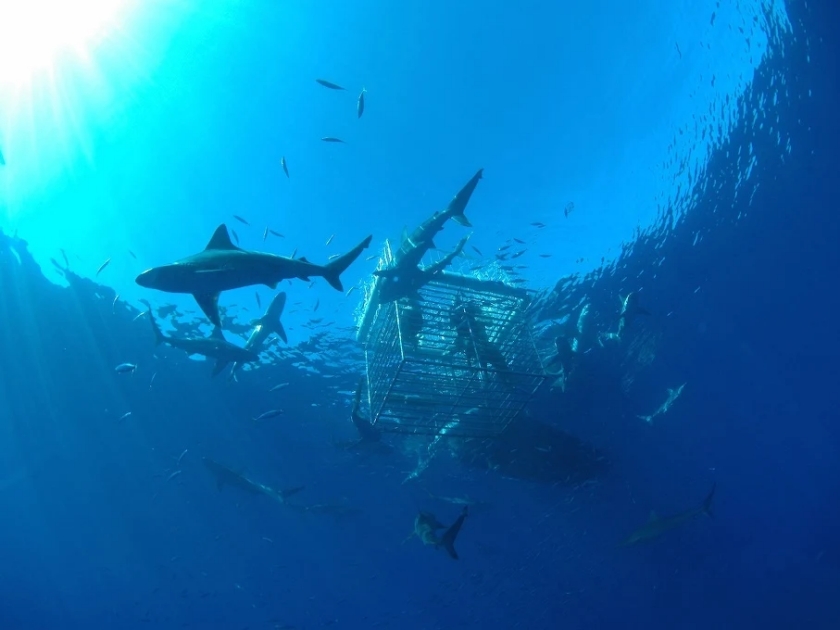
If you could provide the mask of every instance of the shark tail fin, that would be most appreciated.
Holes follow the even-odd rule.
[[[465,506],[457,520],[448,528],[441,539],[440,543],[446,550],[453,559],[458,559],[458,555],[454,545],[456,539],[463,523],[468,514],[468,508]]]
[[[369,246],[373,236],[369,236],[350,251],[324,266],[322,275],[329,284],[338,291],[343,291],[340,275],[360,256],[363,250]]]
[[[714,513],[712,511],[712,504],[716,488],[716,482],[707,496],[704,500],[702,505],[702,509],[703,513],[710,517],[714,517]]]
[[[155,345],[157,346],[165,342],[165,338],[162,333],[157,323],[152,315],[151,310],[149,310],[148,313],[151,324],[152,329],[155,339]]]

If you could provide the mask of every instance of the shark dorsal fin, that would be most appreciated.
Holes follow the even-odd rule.
[[[658,516],[656,511],[655,510],[651,510],[648,521],[650,523],[658,520]]]
[[[309,262],[306,257],[302,256],[298,259],[301,262],[309,263],[307,262]]]
[[[215,250],[238,249],[231,241],[226,225],[221,224],[215,231],[209,242],[205,248],[205,250]]]

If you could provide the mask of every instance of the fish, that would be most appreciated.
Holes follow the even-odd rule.
[[[476,247],[475,246],[471,246],[471,247],[479,256],[483,256],[482,252]]]
[[[226,466],[212,459],[204,457],[202,461],[205,466],[215,478],[218,492],[226,485],[237,488],[254,495],[265,495],[277,500],[282,504],[290,496],[304,489],[304,487],[300,486],[278,491],[268,486],[252,481],[239,472],[237,472]]]
[[[342,139],[335,137],[322,137],[321,140],[325,142],[336,143],[345,143]]]
[[[242,217],[238,215],[233,215],[233,218],[247,226],[249,226],[250,225],[248,221]]]
[[[129,250],[127,250],[129,254],[133,259],[137,259],[137,257],[133,251]]]
[[[365,106],[365,97],[366,89],[363,87],[359,95],[357,102],[357,118],[361,118],[364,112]]]
[[[235,230],[231,230],[230,234],[231,233],[236,244],[238,245],[239,243],[239,239],[238,235]]]
[[[262,413],[258,416],[253,418],[253,421],[258,422],[268,419],[272,418],[277,417],[284,414],[284,411],[281,409],[273,409]]]
[[[309,281],[310,276],[323,277],[335,290],[344,291],[340,276],[370,244],[372,236],[368,236],[355,247],[335,260],[324,265],[313,264],[304,258],[295,259],[272,254],[244,250],[232,244],[226,225],[222,224],[217,228],[206,247],[202,251],[169,264],[151,268],[138,275],[135,281],[140,286],[165,292],[192,294],[200,307],[214,325],[221,328],[218,305],[219,294],[224,291],[261,284],[273,289],[283,280],[299,279]]]
[[[127,363],[121,363],[114,368],[114,371],[119,374],[131,373],[133,374],[137,368],[137,364]]]
[[[643,526],[635,531],[622,542],[620,546],[629,546],[658,538],[664,533],[691,521],[701,515],[712,517],[712,504],[717,484],[713,484],[712,488],[700,506],[685,511],[669,517],[658,517],[655,512],[651,512],[648,522]]]
[[[117,421],[122,421],[132,416],[132,412],[130,411],[125,413],[117,419],[119,420]]]
[[[272,392],[277,391],[286,387],[289,386],[289,382],[285,382],[272,386],[269,390],[269,392]]]
[[[425,267],[411,266],[400,266],[374,271],[373,275],[384,280],[379,286],[378,299],[380,304],[389,303],[403,298],[416,296],[417,292],[453,261],[455,257],[461,254],[469,238],[468,236],[461,239],[455,249],[440,260]]]
[[[334,234],[327,239],[325,246],[329,246],[332,241],[334,237]]]
[[[468,515],[468,507],[464,506],[461,513],[455,522],[450,526],[446,530],[442,536],[438,538],[437,531],[446,527],[438,521],[433,513],[420,511],[415,519],[414,530],[409,539],[416,535],[422,541],[424,545],[431,545],[437,548],[443,547],[452,559],[458,559],[459,557],[454,546],[455,541],[459,533],[464,521]]]
[[[285,157],[281,157],[281,166],[284,172],[288,179],[290,177],[287,165],[287,162]]]
[[[284,236],[283,234],[278,232],[271,229],[269,229],[268,232],[269,233],[279,238],[284,238]]]
[[[323,79],[316,79],[315,81],[319,84],[327,88],[335,90],[346,90],[342,86]]]
[[[249,337],[245,345],[245,349],[253,352],[258,353],[267,339],[272,333],[277,334],[285,343],[289,342],[284,328],[280,320],[286,303],[287,295],[285,292],[280,292],[275,295],[263,316],[257,319],[252,322],[253,328]],[[234,363],[231,373],[231,377],[235,377],[236,373],[241,366],[241,363]]]
[[[251,350],[240,347],[225,340],[219,327],[214,330],[214,334],[206,338],[181,338],[163,335],[150,311],[149,316],[155,340],[155,345],[166,344],[184,351],[191,355],[196,354],[204,356],[210,359],[216,359],[211,375],[216,377],[228,363],[252,362],[258,359],[257,353]]]
[[[258,308],[261,308],[261,300],[258,292],[255,292],[255,297]]]
[[[465,214],[465,209],[479,181],[483,176],[483,169],[479,169],[454,197],[445,210],[436,212],[409,235],[405,236],[399,249],[395,252],[392,263],[388,268],[378,270],[373,274],[379,277],[374,286],[374,298],[383,303],[409,295],[430,280],[432,275],[450,263],[455,256],[461,253],[464,244],[459,244],[457,251],[444,258],[446,262],[438,268],[438,263],[424,269],[418,269],[419,264],[429,249],[434,248],[434,237],[443,229],[446,222],[450,219],[466,227],[472,226]],[[400,286],[405,278],[409,278],[405,290]]]
[[[269,232],[269,229],[266,227],[263,234],[263,241],[264,243],[266,239]]]
[[[111,258],[108,258],[106,261],[101,264],[97,270],[95,275],[97,276],[108,266],[111,261]]]

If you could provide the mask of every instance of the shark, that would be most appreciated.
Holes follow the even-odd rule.
[[[447,528],[439,522],[434,514],[422,511],[415,517],[414,530],[407,540],[416,535],[425,545],[431,545],[437,548],[443,547],[451,558],[458,560],[459,556],[454,546],[455,541],[468,514],[468,507],[464,506],[461,513],[454,523]],[[446,528],[442,536],[438,537],[437,531]]]
[[[479,169],[475,174],[452,199],[446,209],[436,212],[409,235],[405,236],[400,247],[394,255],[392,266],[403,269],[418,266],[426,252],[430,249],[435,248],[434,238],[444,227],[448,220],[452,220],[466,227],[473,227],[465,215],[466,207],[479,181],[483,176],[483,169]]]
[[[198,354],[216,360],[212,372],[212,376],[218,375],[228,363],[239,363],[255,361],[259,358],[255,351],[240,347],[225,340],[220,328],[215,328],[211,337],[203,338],[181,338],[164,335],[149,311],[148,315],[150,320],[155,339],[156,345],[166,344],[184,351],[191,355]]]
[[[151,268],[138,275],[135,281],[140,286],[165,292],[192,294],[200,307],[214,325],[221,328],[218,305],[218,299],[221,292],[253,285],[265,285],[274,289],[280,281],[287,279],[301,279],[307,281],[312,277],[323,277],[335,290],[344,291],[340,276],[370,244],[372,236],[367,237],[350,251],[323,265],[311,263],[304,257],[294,258],[246,250],[234,245],[225,224],[221,224],[215,231],[207,245],[202,251],[169,264]]]
[[[622,542],[621,546],[629,546],[655,539],[667,532],[693,520],[699,515],[714,516],[711,509],[716,487],[714,483],[712,488],[700,506],[693,508],[672,516],[664,517],[659,517],[655,512],[651,512],[648,522],[643,526],[635,531]]]
[[[258,483],[251,480],[246,477],[240,472],[235,471],[228,467],[212,459],[204,457],[202,461],[206,468],[213,474],[216,479],[216,485],[220,492],[225,485],[238,488],[251,494],[260,495],[266,495],[284,504],[288,497],[304,489],[304,486],[293,487],[288,489],[279,491],[263,484]]]
[[[379,286],[379,303],[383,304],[393,302],[402,298],[416,296],[417,292],[453,261],[461,253],[469,238],[468,236],[461,239],[455,249],[440,260],[424,267],[402,264],[385,269],[375,271],[374,275],[384,280]]]
[[[275,333],[282,339],[284,343],[288,343],[287,335],[280,319],[282,315],[288,295],[284,292],[279,292],[272,300],[262,317],[254,320],[251,323],[254,327],[245,345],[245,349],[251,351],[258,353],[266,340],[271,334]],[[230,376],[234,379],[236,373],[241,366],[241,363],[234,363]]]

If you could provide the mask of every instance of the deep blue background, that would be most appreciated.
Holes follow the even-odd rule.
[[[281,362],[230,388],[208,378],[206,366],[169,349],[152,354],[150,331],[128,306],[112,313],[113,292],[84,282],[67,289],[47,282],[21,242],[4,235],[0,241],[2,290],[0,344],[0,463],[0,628],[138,627],[313,628],[322,626],[404,628],[494,627],[835,628],[840,624],[840,541],[837,331],[838,205],[838,49],[829,25],[839,23],[836,9],[816,4],[800,14],[794,4],[790,15],[807,21],[811,63],[806,63],[803,39],[789,49],[785,77],[813,88],[813,97],[789,104],[783,113],[795,150],[781,163],[774,137],[743,121],[711,159],[706,177],[716,183],[662,244],[653,235],[641,239],[616,265],[617,271],[577,285],[608,318],[622,290],[641,288],[655,316],[643,325],[658,335],[656,360],[640,374],[629,396],[605,375],[565,394],[543,391],[530,413],[593,444],[610,459],[609,469],[589,484],[540,483],[475,469],[443,457],[415,484],[401,483],[416,462],[404,453],[363,459],[335,449],[332,437],[353,437],[345,404],[327,398],[323,382]],[[361,512],[341,518],[294,512],[229,489],[218,494],[199,457],[215,457],[275,486],[307,485],[300,499],[309,503],[346,502]],[[493,502],[468,520],[458,541],[459,563],[405,538],[417,509],[433,509],[444,522],[453,519],[458,507],[431,499],[426,491]],[[717,484],[714,520],[701,519],[646,546],[619,548],[617,543],[646,519],[651,508],[668,514],[697,504],[714,480]],[[726,151],[750,142],[756,147],[758,189],[751,203],[742,194],[731,209],[735,174]],[[255,427],[248,419],[276,402],[265,394],[268,384],[290,380],[283,420]],[[659,405],[665,389],[688,382],[672,411],[647,426],[634,417]],[[757,99],[782,60],[774,59],[759,74],[749,106]],[[115,378],[111,367],[129,357],[141,366],[135,377]],[[694,232],[716,225],[698,246],[692,246]],[[664,256],[654,278],[638,274]],[[167,481],[183,449],[182,474]],[[342,374],[341,385],[352,388],[354,374]],[[128,409],[134,413],[127,422],[114,421]]]

